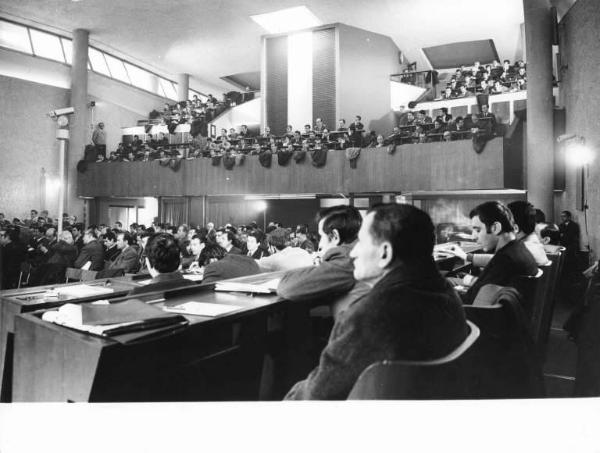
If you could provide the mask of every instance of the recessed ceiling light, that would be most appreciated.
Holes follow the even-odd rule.
[[[321,21],[305,6],[298,6],[264,14],[250,16],[252,19],[270,33],[280,33],[304,29],[321,25]]]

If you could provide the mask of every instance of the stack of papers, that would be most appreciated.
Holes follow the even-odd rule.
[[[67,298],[78,298],[94,296],[113,293],[114,289],[109,287],[103,286],[95,286],[84,284],[75,285],[57,288],[56,291],[59,296],[63,296]]]
[[[245,292],[254,293],[259,293],[266,294],[275,293],[281,279],[279,278],[271,279],[262,281],[255,278],[253,282],[227,281],[217,282],[214,290],[221,291]]]
[[[159,308],[147,304],[137,299],[133,299],[123,302],[111,304],[65,304],[57,310],[45,312],[42,316],[43,320],[81,331],[103,336],[111,336],[173,325],[178,325],[185,321],[182,317],[165,312]]]
[[[207,303],[191,301],[177,305],[163,307],[164,310],[170,312],[188,315],[192,315],[212,317],[235,311],[243,308],[243,307],[232,305],[227,305],[211,303]]]

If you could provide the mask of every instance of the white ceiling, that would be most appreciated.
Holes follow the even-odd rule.
[[[265,31],[248,16],[305,4],[324,24],[338,22],[390,36],[410,61],[417,61],[420,69],[428,67],[420,48],[452,42],[486,39],[493,39],[500,57],[513,60],[522,56],[522,43],[520,25],[523,21],[522,0],[238,0],[48,0],[0,0],[0,15],[35,26],[68,34],[77,28],[89,29],[91,43],[168,76],[173,76],[179,72],[187,72],[193,76],[191,84],[193,88],[227,92],[233,87],[219,79],[230,74],[260,71],[260,37]],[[559,7],[559,14],[563,14],[577,0],[550,0]]]

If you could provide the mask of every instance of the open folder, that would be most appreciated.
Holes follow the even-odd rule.
[[[245,281],[241,278],[233,280],[227,280],[215,283],[215,290],[218,291],[245,292],[252,293],[266,294],[275,293],[281,279],[269,277],[264,279],[257,278],[256,276],[252,276],[253,278],[249,281]]]
[[[145,303],[138,299],[131,299],[126,301],[112,304],[96,304],[92,303],[76,304],[66,304],[55,310],[49,311],[43,314],[42,319],[77,330],[97,335],[111,337],[119,341],[119,336],[126,335],[128,340],[142,337],[147,333],[156,333],[158,328],[160,331],[185,325],[189,322],[180,315],[166,312],[157,307]],[[132,337],[129,333],[140,333]]]

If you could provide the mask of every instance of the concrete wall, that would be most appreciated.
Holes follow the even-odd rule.
[[[4,212],[8,217],[22,217],[32,209],[48,209],[51,215],[56,215],[58,208],[58,145],[55,136],[56,123],[45,115],[53,109],[69,106],[69,89],[53,86],[0,75],[0,96],[4,119],[0,123],[0,158],[2,162],[0,169],[0,212]],[[89,96],[89,100],[96,101],[93,122],[104,121],[107,132],[107,149],[115,149],[121,138],[121,127],[136,124],[137,120],[148,116],[138,113],[148,107],[140,101],[142,90],[131,89],[128,97],[127,87],[101,76],[92,75],[89,91],[107,97]],[[78,202],[75,193],[67,194],[68,205],[67,212],[83,218],[83,203]],[[61,81],[61,70],[67,66],[38,59],[35,69],[39,67],[49,69],[51,65],[57,70],[55,80]],[[105,98],[114,99],[117,93],[122,94],[118,105]],[[127,109],[123,107],[129,100],[138,112]],[[44,70],[41,75],[32,69],[32,74],[38,74],[37,80],[44,80]],[[89,135],[91,139],[91,112],[87,111],[90,127]],[[83,150],[70,150],[78,155],[83,157]],[[17,68],[14,59],[9,59],[11,68]],[[148,94],[149,98],[157,98],[157,108],[162,99]],[[111,89],[112,84],[122,85],[115,91]],[[26,77],[28,72],[19,72],[20,77]],[[28,62],[30,57],[23,56]]]
[[[261,98],[259,97],[232,108],[210,123],[215,125],[218,136],[221,128],[225,128],[228,130],[233,127],[238,131],[241,130],[241,125],[246,124],[250,129],[254,126],[257,130],[260,124]]]
[[[389,37],[338,23],[339,43],[339,65],[337,99],[337,106],[338,118],[345,118],[348,125],[356,115],[361,115],[363,123],[368,130],[375,130],[379,133],[385,133],[392,130],[395,119],[390,107],[391,99],[390,81],[389,75],[401,72],[398,57],[399,49]]]
[[[68,101],[68,93],[65,89],[41,85],[12,78],[0,76],[0,96],[3,114],[0,123],[0,162],[0,211],[8,217],[28,218],[30,209],[46,209],[56,214],[58,205],[57,197],[58,193],[56,182],[58,178],[58,145],[55,136],[56,124],[46,116],[47,112],[59,106],[66,106]],[[42,168],[47,173],[48,187],[42,187]]]
[[[578,0],[561,21],[561,64],[569,67],[562,72],[562,84],[561,88],[564,92],[566,115],[566,133],[580,135],[586,138],[586,143],[596,158],[589,166],[589,176],[587,180],[589,243],[596,258],[600,249],[600,91],[598,87],[598,68],[600,64],[600,46],[598,40],[598,30],[600,30],[600,3],[596,0]],[[566,183],[566,190],[560,195],[556,197],[555,210],[557,214],[563,209],[571,210],[585,233],[585,225],[584,212],[576,208],[577,193],[578,169],[567,164]],[[583,247],[587,245],[584,239]]]

